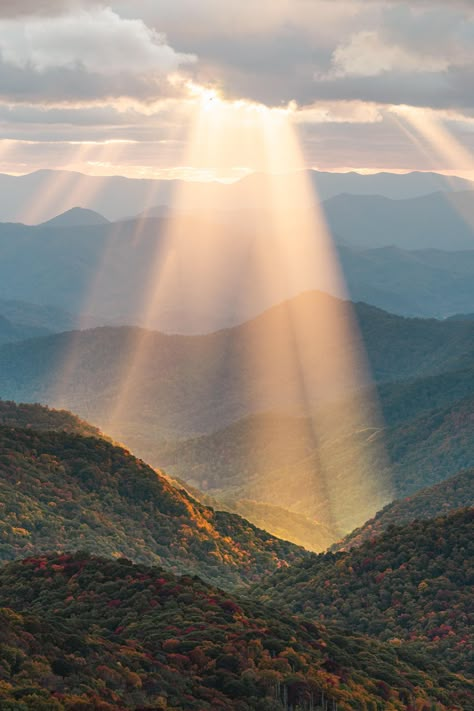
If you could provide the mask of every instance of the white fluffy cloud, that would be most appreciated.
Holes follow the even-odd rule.
[[[305,124],[371,124],[381,122],[383,118],[381,107],[369,102],[353,101],[342,101],[328,102],[320,101],[304,107],[295,113],[294,119],[296,123]]]
[[[363,76],[372,77],[389,71],[404,72],[443,72],[449,67],[449,59],[439,54],[421,54],[413,50],[394,44],[387,43],[376,31],[363,31],[353,35],[348,41],[339,45],[335,50],[332,57],[332,68],[327,77]]]
[[[109,8],[95,8],[47,19],[32,17],[22,21],[6,19],[0,21],[0,52],[4,63],[17,67],[34,69],[40,72],[55,68],[81,68],[92,73],[106,74],[135,73],[146,74],[151,72],[168,73],[176,70],[180,64],[195,61],[194,56],[177,52],[167,44],[164,36],[146,26],[142,20],[123,19]]]

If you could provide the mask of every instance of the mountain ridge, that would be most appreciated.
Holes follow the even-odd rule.
[[[359,546],[367,540],[374,540],[392,526],[398,527],[416,521],[441,517],[452,511],[465,508],[474,508],[474,469],[466,469],[435,485],[420,490],[412,496],[393,501],[362,527],[354,531],[341,542],[330,548],[335,551],[346,551]]]
[[[239,324],[281,301],[295,296],[300,290],[330,288],[318,277],[297,286],[285,283],[285,279],[275,279],[262,288],[262,256],[273,250],[272,236],[265,224],[245,226],[239,216],[225,225],[204,215],[181,214],[175,220],[167,217],[70,227],[34,227],[0,224],[0,299],[10,299],[51,306],[76,314],[86,312],[100,323],[142,324],[147,288],[155,282],[174,246],[174,240],[187,265],[185,272],[189,281],[189,296],[170,287],[160,299],[151,326],[168,332],[202,333]],[[444,317],[472,310],[474,299],[474,241],[472,250],[448,252],[430,249],[410,251],[388,246],[368,249],[340,244],[336,240],[335,246],[350,297],[353,301],[364,301],[407,316]],[[201,263],[198,272],[184,255],[199,241],[202,253],[212,254],[215,259]],[[212,285],[212,293],[208,296],[203,284]],[[215,274],[218,268],[224,272],[220,280]],[[343,296],[340,288],[333,293]]]
[[[181,180],[149,180],[141,178],[133,179],[122,176],[93,176],[73,171],[38,170],[32,173],[18,176],[0,175],[0,195],[9,194],[9,200],[0,198],[0,221],[22,221],[22,213],[30,201],[32,193],[41,192],[51,180],[58,184],[56,199],[39,211],[40,221],[44,221],[65,210],[74,207],[78,200],[77,196],[88,187],[91,196],[86,207],[105,215],[109,219],[120,219],[132,214],[137,214],[159,202],[170,203]],[[383,192],[398,198],[415,194],[425,194],[440,189],[451,191],[454,185],[460,189],[469,189],[473,183],[462,178],[448,177],[438,173],[420,172],[400,174],[382,172],[374,175],[364,175],[356,172],[338,173],[307,171],[322,199],[343,192],[363,191],[371,194]],[[239,206],[256,204],[251,198],[253,181],[265,179],[265,174],[255,174],[230,185]],[[206,195],[209,208],[214,203],[215,195],[223,193],[220,184],[201,183],[195,187],[201,203]]]
[[[107,219],[97,212],[83,207],[73,207],[66,211],[57,215],[49,220],[38,225],[40,227],[85,227],[93,225],[106,225],[111,223]]]
[[[59,395],[64,405],[107,430],[105,414],[110,401],[114,396],[113,385],[124,361],[132,357],[137,339],[142,339],[146,354],[143,367],[147,374],[146,391],[137,374],[132,396],[137,406],[142,397],[168,405],[160,413],[162,430],[188,435],[204,433],[231,422],[254,410],[243,399],[252,382],[242,385],[243,365],[265,340],[289,348],[286,329],[290,329],[294,312],[310,332],[318,327],[318,314],[327,301],[343,314],[350,314],[351,304],[314,292],[310,292],[270,309],[251,321],[236,327],[201,336],[170,335],[142,330],[136,327],[104,327],[49,336],[26,346],[19,344],[3,346],[0,350],[0,397],[23,401],[40,401],[57,406],[59,377],[70,357],[77,360],[76,386],[70,378]],[[393,315],[371,306],[356,303],[355,311],[375,381],[381,384],[410,379],[441,375],[445,371],[460,371],[470,363],[474,349],[474,323],[466,322],[409,319]],[[259,404],[266,410],[279,409],[282,397],[269,382]],[[187,388],[177,393],[170,376],[183,378]],[[359,343],[356,337],[348,346],[358,352]],[[197,413],[194,402],[202,402],[203,406]],[[194,376],[198,369],[200,382]]]
[[[198,574],[213,582],[230,587],[245,586],[262,573],[307,555],[304,550],[274,537],[236,515],[213,510],[198,503],[183,490],[176,489],[165,476],[134,457],[125,449],[88,430],[84,424],[64,413],[23,406],[15,409],[11,402],[0,408],[5,414],[0,425],[0,485],[2,506],[0,560],[5,561],[54,550],[67,551],[81,549],[114,557],[127,556],[139,562],[158,564],[180,573]],[[39,420],[43,429],[34,429]]]

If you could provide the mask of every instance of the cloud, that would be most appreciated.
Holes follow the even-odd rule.
[[[474,115],[474,0],[275,0],[159,0],[0,0],[0,100],[8,109],[0,107],[2,134],[15,138],[39,140],[37,148],[23,146],[25,164],[30,153],[39,164],[60,155],[61,147],[53,144],[55,137],[64,141],[118,139],[143,140],[145,148],[139,156],[139,145],[127,148],[141,165],[159,161],[163,145],[172,153],[174,143],[162,144],[147,159],[146,153],[155,140],[183,139],[190,107],[182,87],[169,81],[175,70],[198,83],[217,87],[226,98],[242,98],[277,107],[295,100],[300,108],[295,118],[309,162],[325,167],[350,166],[416,168],[421,162],[388,115],[390,105],[404,104],[445,110],[444,117]],[[52,142],[51,153],[42,153],[41,140]],[[464,140],[472,143],[473,132]]]
[[[65,101],[90,101],[128,96],[147,103],[165,95],[176,95],[177,89],[164,82],[164,75],[178,68],[199,83],[217,86],[228,98],[245,98],[279,107],[293,100],[306,107],[318,100],[390,103],[390,91],[395,103],[456,107],[472,104],[471,75],[473,70],[474,24],[463,1],[446,4],[430,0],[415,4],[397,0],[263,0],[259,3],[226,0],[224,13],[221,0],[147,0],[111,0],[112,9],[99,5],[50,19],[28,18],[13,31],[3,31],[3,64],[0,79],[0,95],[5,97],[7,84],[13,100],[26,101],[30,92],[39,100],[61,102],[61,92]],[[64,3],[43,0],[34,7],[72,7],[72,1]],[[20,2],[23,11],[34,3]]]
[[[328,102],[318,101],[311,105],[302,108],[294,114],[294,119],[296,123],[301,124],[371,124],[383,121],[382,108],[374,103],[357,101],[342,101]]]
[[[103,5],[106,4],[101,0],[3,0],[0,4],[0,17],[12,18],[16,18],[24,16],[43,15],[49,15],[53,16],[67,13],[82,7],[87,7]]]
[[[179,68],[195,63],[196,56],[176,51],[167,41],[165,35],[147,26],[142,20],[122,18],[109,7],[94,7],[87,10],[83,8],[73,13],[47,18],[41,16],[0,19],[0,101],[22,104],[37,104],[45,106],[80,105],[116,103],[126,99],[147,105],[165,97],[182,95],[182,89],[170,82],[170,78]]]
[[[108,139],[155,142],[181,142],[186,138],[189,127],[182,110],[181,101],[177,99],[167,99],[155,104],[153,113],[146,115],[131,108],[118,109],[109,105],[85,107],[44,108],[43,106],[22,104],[13,106],[0,103],[0,123],[2,127],[2,140],[8,139],[40,141],[103,141]]]
[[[401,72],[441,72],[446,70],[450,63],[449,59],[439,54],[422,54],[395,44],[388,44],[376,31],[364,31],[352,35],[348,42],[340,45],[335,49],[332,59],[332,67],[326,78],[350,76],[364,76],[369,77],[392,71]]]
[[[195,61],[195,56],[178,53],[167,44],[164,36],[146,26],[141,20],[123,19],[109,8],[98,8],[90,11],[83,11],[46,20],[35,18],[20,22],[9,20],[0,20],[0,51],[4,63],[41,72],[55,68],[80,68],[92,73],[103,74],[136,73],[145,74],[150,72],[167,73],[174,71],[182,64]]]
[[[474,69],[474,1],[421,0],[417,3],[401,0],[264,0],[259,3],[226,0],[224,12],[221,0],[161,0],[158,6],[155,0],[115,0],[114,6],[130,18],[139,11],[149,24],[165,29],[172,45],[183,52],[196,52],[199,57],[195,70],[197,81],[218,85],[228,97],[245,98],[275,106],[294,100],[303,105],[310,105],[319,99],[390,103],[389,89],[395,103],[411,103],[448,107],[474,104],[470,75]]]

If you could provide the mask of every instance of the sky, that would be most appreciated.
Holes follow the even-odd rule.
[[[43,168],[67,168],[95,174],[123,174],[132,177],[203,178],[202,166],[194,165],[187,152],[190,132],[201,102],[225,101],[236,108],[235,133],[239,119],[247,109],[286,112],[300,137],[305,166],[325,170],[436,170],[474,177],[474,0],[258,0],[37,0],[0,0],[0,172],[20,174]],[[232,179],[263,167],[246,153],[240,164],[228,165],[219,179]],[[439,151],[419,131],[421,125],[435,126],[437,139],[445,142]],[[406,121],[413,114],[417,122]]]

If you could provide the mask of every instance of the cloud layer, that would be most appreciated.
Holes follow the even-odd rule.
[[[299,108],[296,119],[303,137],[308,163],[325,167],[432,167],[400,132],[389,109],[394,105],[428,107],[439,113],[463,142],[474,149],[472,122],[474,114],[474,0],[418,0],[300,0],[199,0],[109,0],[4,0],[0,4],[0,120],[4,136],[40,143],[54,139],[78,141],[108,136],[118,140],[151,141],[156,136],[168,142],[185,133],[186,79],[216,88],[229,99],[244,99],[278,107],[295,101]],[[170,147],[165,153],[167,161],[179,160]],[[28,144],[22,144],[22,153],[29,153]],[[174,81],[177,72],[183,77],[181,83]]]

